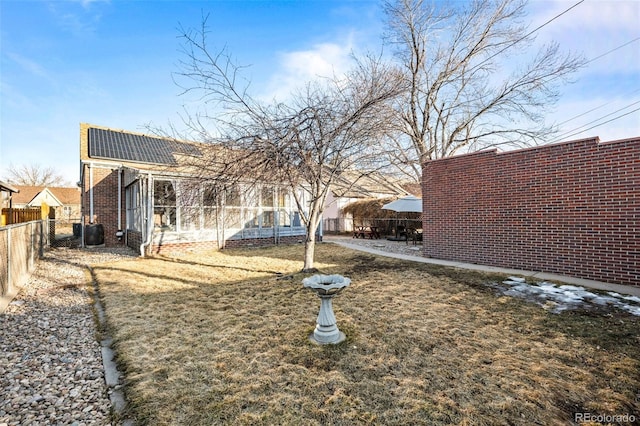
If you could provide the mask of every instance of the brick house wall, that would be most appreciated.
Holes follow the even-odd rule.
[[[488,151],[431,161],[423,163],[423,254],[428,257],[503,267],[554,273],[621,284],[640,285],[640,138],[603,143],[594,138],[503,153]]]
[[[142,237],[142,233],[140,231],[128,230],[126,232],[126,242],[127,246],[134,250],[134,251],[139,252],[141,244],[143,243]]]
[[[206,250],[218,250],[218,241],[198,241],[196,242],[173,243],[163,244],[154,244],[151,248],[151,253],[156,254],[172,254]],[[273,238],[247,238],[245,239],[230,239],[225,242],[225,248],[254,247],[265,247],[275,245]],[[305,236],[286,236],[279,238],[279,244],[294,244],[304,242]]]
[[[119,241],[115,235],[118,230],[118,169],[104,166],[93,166],[93,179],[94,221],[91,220],[90,197],[90,168],[86,163],[84,166],[84,192],[82,195],[82,209],[84,224],[86,225],[91,223],[102,224],[104,228],[104,239],[105,246],[111,247],[122,246],[125,244],[125,238]],[[122,188],[122,201],[121,222],[123,229],[125,226],[124,188]]]

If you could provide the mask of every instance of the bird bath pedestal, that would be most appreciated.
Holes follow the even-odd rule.
[[[314,275],[303,280],[303,286],[313,289],[321,299],[321,304],[314,332],[310,336],[310,340],[319,344],[336,344],[345,340],[345,334],[338,329],[335,316],[333,311],[332,302],[333,297],[339,293],[350,284],[350,279],[339,275]]]

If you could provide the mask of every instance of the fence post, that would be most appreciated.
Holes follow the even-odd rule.
[[[55,208],[50,208],[48,216],[49,218],[48,222],[49,228],[49,244],[50,244],[55,241],[56,224],[55,221]]]
[[[28,249],[28,269],[32,271],[34,264],[34,254],[36,249],[35,245],[34,236],[34,230],[33,228],[36,222],[32,221],[28,223],[29,228]]]
[[[44,242],[44,237],[43,233],[44,229],[44,222],[42,219],[39,224],[39,231],[38,235],[39,237],[38,252],[39,258],[42,258],[44,254],[44,246],[43,248]]]

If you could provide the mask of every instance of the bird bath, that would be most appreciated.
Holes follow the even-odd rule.
[[[341,292],[346,287],[350,284],[350,279],[339,275],[314,275],[303,280],[303,286],[314,290],[321,299],[320,310],[317,319],[315,330],[310,336],[310,340],[319,344],[336,344],[345,340],[346,336],[338,329],[335,316],[333,310],[332,301],[333,297]]]

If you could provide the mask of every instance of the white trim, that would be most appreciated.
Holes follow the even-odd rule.
[[[93,164],[89,162],[88,168],[89,166],[89,186],[90,206],[90,210],[89,223],[93,225],[94,215],[94,197],[93,176]]]
[[[118,231],[122,231],[122,220],[121,216],[122,210],[122,175],[123,171],[120,167],[117,172],[118,174],[118,216],[117,220],[118,226]]]

